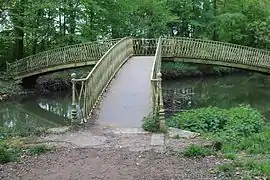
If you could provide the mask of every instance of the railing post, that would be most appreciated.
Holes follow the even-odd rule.
[[[162,131],[166,131],[167,128],[165,122],[165,112],[163,102],[162,84],[162,74],[160,72],[157,74],[158,80],[158,91],[159,95],[158,97],[160,98],[158,102],[159,102],[158,106],[159,106],[158,116],[160,125],[160,130]]]
[[[72,84],[72,105],[71,120],[71,125],[74,126],[77,122],[77,111],[76,104],[77,106],[76,101],[76,94],[75,89],[76,91],[75,82],[76,75],[77,74],[73,73],[71,75],[72,80],[71,78]]]

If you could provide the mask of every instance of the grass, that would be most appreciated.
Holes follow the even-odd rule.
[[[3,136],[3,138],[17,137],[21,137],[36,136],[40,136],[46,134],[47,130],[47,128],[41,127],[37,128],[37,127],[26,126],[28,127],[20,127],[20,129],[8,128],[0,127],[0,136]]]
[[[183,154],[187,157],[202,157],[215,154],[225,159],[230,159],[232,163],[221,165],[217,171],[220,177],[224,177],[232,179],[239,179],[239,176],[249,179],[253,179],[259,177],[266,177],[270,179],[270,125],[264,122],[264,118],[260,112],[248,106],[240,106],[229,109],[222,109],[214,107],[205,108],[190,110],[175,116],[168,120],[168,124],[169,126],[198,132],[212,141],[216,144],[220,144],[220,148],[211,149],[211,148],[202,147],[193,145],[188,147]]]
[[[35,145],[37,146],[32,146],[25,149],[26,153],[26,154],[31,155],[38,155],[48,152],[52,150],[52,148],[45,145]]]
[[[240,70],[233,68],[220,66],[214,65],[210,65],[196,64],[180,62],[163,62],[162,64],[161,71],[164,76],[164,77],[168,78],[187,77],[196,76],[200,76],[213,75],[220,76],[224,74],[227,74],[235,72],[239,72]]]
[[[39,155],[50,151],[54,149],[46,145],[38,145],[26,146],[20,142],[10,142],[13,140],[0,140],[0,164],[6,164],[4,163],[19,161],[21,156],[24,155],[28,155],[30,156],[35,155]]]
[[[143,122],[142,126],[145,131],[156,133],[166,133],[167,131],[166,127],[165,129],[160,129],[160,123],[158,118],[153,116],[151,112],[151,114],[149,116],[144,118],[143,121]]]
[[[216,154],[215,150],[212,148],[205,147],[196,145],[191,145],[186,149],[184,150],[183,155],[186,157],[203,157],[207,156],[214,155]]]
[[[8,162],[12,161],[12,154],[9,152],[8,151],[5,147],[0,145],[0,164],[8,163]]]
[[[233,161],[233,162],[220,165],[217,169],[218,173],[220,177],[235,178],[238,176],[243,176],[245,180],[246,179],[253,179],[259,177],[270,178],[270,158],[268,157],[263,157],[263,159],[258,159],[255,157],[244,157],[246,158],[241,158]]]

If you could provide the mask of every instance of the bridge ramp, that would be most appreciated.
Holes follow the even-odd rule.
[[[103,98],[100,103],[100,110],[98,118],[97,123],[101,125],[110,125],[114,127],[129,128],[137,127],[141,127],[143,118],[149,115],[151,111],[152,106],[151,97],[151,73],[154,57],[150,56],[144,56],[142,57],[133,57],[128,60],[119,71],[114,79],[109,86],[107,91],[104,93]]]

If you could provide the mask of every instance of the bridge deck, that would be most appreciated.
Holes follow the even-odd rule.
[[[151,83],[150,78],[154,57],[150,56],[145,56],[143,57],[133,57],[129,59],[119,71],[114,79],[111,83],[108,89],[104,95],[100,103],[100,108],[99,117],[96,122],[103,125],[111,125],[115,127],[131,128],[132,127],[141,127],[143,118],[149,115],[152,107],[151,98]]]

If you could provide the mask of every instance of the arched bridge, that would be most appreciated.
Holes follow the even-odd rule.
[[[227,43],[212,41],[187,38],[170,38],[148,39],[134,39],[130,37],[120,39],[69,46],[55,50],[45,52],[25,58],[7,65],[8,72],[13,75],[15,79],[20,79],[48,72],[69,68],[92,64],[96,64],[86,78],[81,79],[77,79],[75,74],[72,75],[73,90],[72,88],[73,120],[76,121],[78,105],[82,108],[83,119],[87,119],[92,113],[99,101],[101,106],[99,116],[100,122],[112,122],[119,121],[122,125],[127,121],[138,122],[151,111],[154,117],[158,117],[161,124],[161,128],[165,126],[161,84],[161,60],[164,60],[173,58],[181,61],[208,64],[213,64],[241,68],[270,73],[270,52],[263,50]],[[110,83],[114,76],[116,77],[108,89],[108,94],[100,102],[101,96]],[[76,84],[81,86],[76,90]],[[135,123],[134,126],[139,125]]]

